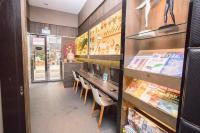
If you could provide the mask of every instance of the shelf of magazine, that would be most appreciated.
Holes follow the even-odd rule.
[[[163,28],[160,28],[152,30],[146,30],[133,35],[130,35],[125,38],[129,39],[142,40],[155,38],[167,36],[179,34],[186,33],[186,31],[187,23],[182,23],[180,24],[167,26]]]
[[[124,68],[124,75],[137,79],[139,79],[154,83],[164,86],[168,87],[173,89],[180,90],[181,78],[179,77],[175,77],[161,74],[149,72],[137,70],[132,69],[128,68]]]
[[[137,55],[133,57],[132,61],[129,64],[125,69],[125,75],[131,77],[155,83],[160,85],[179,90],[180,88],[182,72],[184,55],[184,50],[182,49],[161,49],[157,50],[143,50],[139,51]]]
[[[129,108],[128,111],[128,123],[124,126],[123,131],[123,133],[167,133],[167,131],[166,131],[159,126],[155,123],[150,120],[145,116],[139,112],[134,108]]]
[[[149,104],[144,102],[140,99],[136,97],[135,97],[130,94],[126,92],[123,92],[123,99],[134,106],[138,109],[140,110],[149,116],[163,125],[164,125],[170,129],[170,130],[175,131],[176,127],[176,123],[177,119],[176,117],[169,114],[168,114],[160,109],[156,108]]]

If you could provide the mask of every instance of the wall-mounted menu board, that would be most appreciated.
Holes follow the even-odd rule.
[[[76,55],[88,55],[88,32],[87,32],[83,34],[77,38],[76,38],[75,42],[76,50]]]
[[[90,50],[89,54],[92,55],[120,55],[121,41],[121,27],[122,11],[120,10],[111,16],[94,27],[89,31],[90,37],[90,43],[89,50]]]

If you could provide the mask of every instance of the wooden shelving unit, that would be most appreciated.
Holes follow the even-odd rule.
[[[124,100],[131,104],[135,107],[142,111],[151,117],[155,119],[164,125],[168,126],[168,128],[172,129],[170,130],[174,130],[176,127],[176,118],[173,116],[168,114],[161,110],[150,105],[135,97],[125,92],[124,91],[123,96]]]
[[[165,75],[154,73],[142,71],[126,68],[124,68],[124,72],[125,76],[131,77],[133,78],[142,80],[150,82],[164,86],[174,89],[180,90],[181,78],[179,77],[174,77],[166,75]]]
[[[176,0],[174,8],[174,13],[176,17],[176,25],[171,25],[166,26],[163,21],[164,17],[165,1],[162,1],[153,6],[152,7],[149,16],[149,20],[148,27],[145,27],[145,8],[139,10],[135,9],[143,2],[140,0],[127,0],[124,2],[126,5],[126,18],[124,54],[124,61],[123,63],[124,67],[123,86],[122,105],[121,109],[122,111],[121,126],[122,130],[126,125],[131,125],[128,121],[128,108],[136,108],[140,112],[144,113],[144,116],[148,116],[148,119],[153,122],[159,127],[163,129],[169,133],[176,133],[176,126],[177,118],[158,108],[157,108],[126,92],[126,89],[129,88],[133,80],[133,79],[147,81],[159,85],[173,89],[179,94],[181,83],[181,77],[176,77],[164,74],[157,73],[153,73],[154,70],[147,71],[150,69],[137,68],[137,65],[129,65],[131,61],[135,56],[146,55],[154,53],[180,52],[184,52],[184,48],[186,37],[189,0]],[[172,24],[171,18],[168,22],[168,24]],[[137,90],[137,93],[143,93],[142,89],[141,92]]]

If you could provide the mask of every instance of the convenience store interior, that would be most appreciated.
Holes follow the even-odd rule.
[[[200,0],[55,0],[11,0],[7,1],[3,0],[0,4],[0,20],[5,20],[0,22],[2,35],[0,38],[2,42],[0,72],[1,102],[0,115],[0,133],[114,133],[200,133],[200,117],[199,113],[200,109],[200,94],[199,90],[200,82],[200,16]],[[8,49],[11,54],[7,54],[4,49]],[[11,119],[17,119],[12,122]],[[12,15],[16,17],[8,17]]]

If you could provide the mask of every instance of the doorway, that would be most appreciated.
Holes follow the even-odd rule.
[[[31,57],[31,78],[32,82],[39,82],[56,81],[60,81],[62,76],[61,75],[62,66],[61,59],[61,37],[57,36],[53,36],[35,35],[31,35],[30,39]]]

